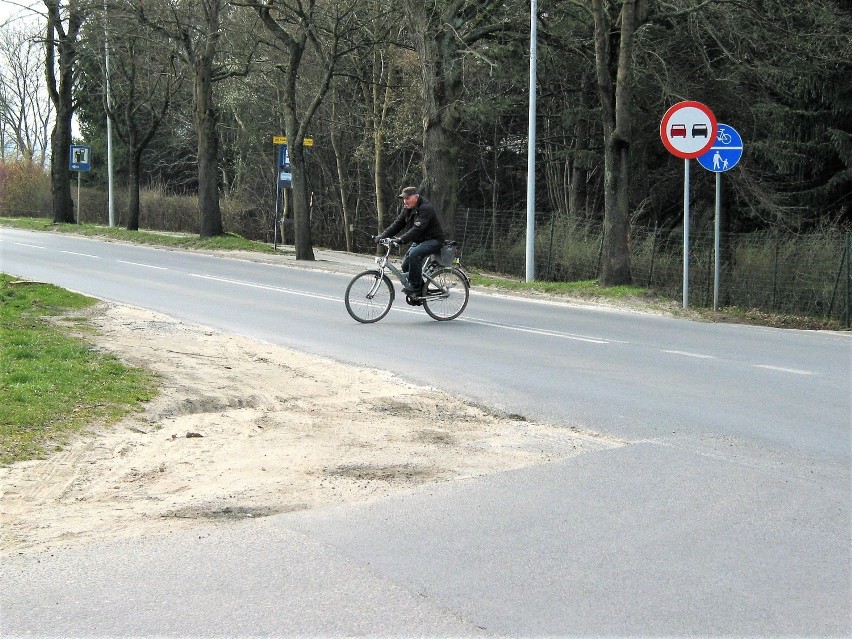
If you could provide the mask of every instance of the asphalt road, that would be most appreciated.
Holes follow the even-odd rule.
[[[443,324],[402,303],[377,325],[358,325],[347,315],[341,298],[347,282],[369,259],[323,252],[321,269],[243,261],[51,234],[0,229],[0,270],[348,362],[387,369],[513,413],[590,430],[628,442],[625,446],[532,468],[428,488],[370,504],[330,508],[220,526],[211,532],[9,558],[1,566],[0,625],[3,635],[267,635],[379,636],[692,635],[849,635],[852,580],[850,549],[850,416],[852,412],[852,341],[850,335],[699,323],[657,316],[514,299],[475,292],[463,317]]]

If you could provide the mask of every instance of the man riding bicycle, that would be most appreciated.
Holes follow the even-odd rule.
[[[419,297],[423,288],[422,267],[426,256],[440,253],[445,240],[445,234],[432,204],[420,195],[417,187],[410,186],[403,188],[398,198],[402,200],[403,210],[393,223],[379,235],[373,238],[375,242],[390,237],[399,244],[412,243],[403,260],[401,270],[408,273],[409,285],[402,289],[405,294],[412,297]]]

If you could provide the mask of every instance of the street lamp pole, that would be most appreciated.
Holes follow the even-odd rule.
[[[113,175],[112,132],[111,117],[107,113],[106,129],[107,139],[108,192],[108,201],[109,227],[115,227]],[[107,12],[107,0],[104,0],[104,25],[105,47],[105,86],[107,107],[111,111],[112,107],[111,103],[110,82],[110,69],[108,35]]]
[[[537,0],[531,0],[530,65],[529,98],[528,147],[527,200],[526,262],[526,281],[530,282],[535,280],[535,164],[536,134],[536,107],[537,83],[536,79],[537,61]]]

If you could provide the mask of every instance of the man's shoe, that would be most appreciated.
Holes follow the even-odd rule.
[[[407,295],[413,297],[418,296],[419,294],[419,290],[418,292],[415,288],[408,286],[402,288],[402,292]]]

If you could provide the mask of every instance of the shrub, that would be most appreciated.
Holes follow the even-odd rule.
[[[52,215],[52,206],[50,194],[50,177],[41,166],[30,162],[0,162],[0,215],[24,217],[48,217]]]

